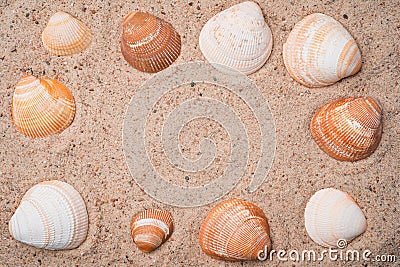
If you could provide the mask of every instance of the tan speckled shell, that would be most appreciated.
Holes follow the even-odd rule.
[[[323,87],[335,83],[341,79],[352,75],[356,73],[360,70],[362,64],[361,59],[361,53],[355,41],[348,31],[336,20],[324,14],[316,13],[307,16],[297,23],[289,35],[287,40],[283,47],[283,57],[285,66],[294,80],[308,87]]]
[[[199,242],[202,249],[205,253],[214,258],[219,259],[235,261],[248,260],[257,260],[258,253],[267,246],[270,251],[271,243],[268,221],[263,211],[255,204],[238,199],[232,199],[223,202],[218,205],[211,211],[202,224],[199,235]]]
[[[132,222],[131,231],[133,239],[135,243],[141,251],[146,252],[150,252],[154,250],[167,240],[171,235],[173,231],[173,220],[172,216],[168,211],[164,211],[155,209],[149,209],[139,213],[133,218]]]
[[[217,14],[208,21],[201,30],[199,38],[199,46],[204,56],[213,66],[222,71],[229,74],[236,74],[231,69],[247,74],[251,74],[261,68],[270,56],[272,49],[273,40],[271,31],[264,19],[261,9],[258,4],[250,1],[246,1],[231,7]]]
[[[38,138],[48,136],[56,133],[60,133],[70,125],[74,118],[75,110],[75,104],[74,99],[70,91],[63,84],[51,79],[38,79],[31,75],[26,75],[17,84],[13,95],[12,108],[12,114],[13,122],[18,131],[27,136],[34,138]]]
[[[80,52],[86,49],[89,45],[92,39],[92,34],[90,30],[87,26],[77,19],[71,15],[67,13],[63,12],[56,12],[50,19],[47,25],[42,34],[42,40],[44,47],[48,50],[50,54],[60,56],[65,56],[75,54]]]
[[[318,146],[330,156],[341,161],[356,161],[367,157],[373,153],[377,147],[380,141],[382,132],[382,109],[378,101],[370,97],[359,97],[357,98],[345,98],[336,100],[320,108],[314,116],[310,126],[312,135]]]
[[[318,191],[311,197],[306,206],[305,213],[305,223],[306,231],[314,242],[326,247],[338,247],[338,240],[344,240],[348,242],[365,232],[367,226],[367,221],[361,209],[352,197],[345,192],[332,188],[326,188]]]
[[[127,62],[140,71],[144,72],[155,73],[160,71],[166,68],[174,62],[179,56],[181,49],[181,41],[180,36],[172,26],[171,24],[159,18],[147,13],[141,12],[132,12],[125,17],[123,24],[123,32],[121,40],[121,51]]]
[[[88,230],[88,215],[84,201],[79,192],[70,185],[64,182],[55,180],[38,183],[27,191],[9,222],[9,231],[13,238],[23,243],[39,248],[54,250],[74,249],[80,245],[86,238]]]

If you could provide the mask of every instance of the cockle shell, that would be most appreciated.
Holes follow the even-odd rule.
[[[121,40],[121,51],[127,62],[140,71],[144,72],[155,73],[160,71],[166,68],[174,62],[179,56],[181,49],[181,41],[180,36],[172,26],[171,24],[157,17],[147,13],[141,12],[132,12],[125,17],[123,24],[123,32]]]
[[[314,242],[326,247],[337,247],[340,240],[344,240],[349,242],[364,232],[367,227],[366,219],[362,211],[352,197],[348,194],[339,190],[331,188],[327,188],[317,192],[311,197],[306,206],[305,213],[305,223],[306,231]]]
[[[272,49],[273,40],[271,31],[265,21],[260,7],[254,2],[248,1],[233,6],[217,14],[206,23],[200,33],[199,42],[200,49],[206,59],[218,69],[226,73],[232,73],[231,69],[247,74],[251,74],[263,66],[269,57]]]
[[[201,226],[199,236],[199,242],[202,249],[205,253],[214,258],[219,259],[235,261],[246,260],[257,260],[260,251],[264,251],[265,247],[271,248],[271,244],[269,227],[267,219],[263,211],[255,204],[238,199],[232,199],[223,202],[216,206],[205,219]]]
[[[373,153],[379,144],[382,133],[382,109],[378,101],[371,97],[358,97],[356,98],[344,98],[336,100],[326,105],[319,109],[312,119],[310,127],[312,135],[319,147],[330,156],[341,161],[356,161],[367,157]]]
[[[69,126],[73,120],[75,112],[75,104],[74,99],[70,91],[63,84],[51,79],[38,79],[31,75],[26,75],[17,84],[13,95],[12,106],[12,116],[15,127],[22,133],[27,136],[34,138],[44,137],[50,135],[61,132]]]
[[[361,53],[355,41],[348,31],[336,20],[324,14],[316,13],[307,16],[295,25],[283,47],[283,55],[284,63],[290,75],[298,82],[308,87],[323,87],[335,83],[341,79],[352,75],[356,73],[360,70],[362,64],[361,59]]]
[[[52,55],[65,56],[75,54],[80,52],[86,49],[89,45],[92,39],[92,34],[89,28],[82,22],[71,15],[67,13],[63,12],[57,12],[53,15],[52,15],[47,25],[42,34],[42,41],[44,46]]]
[[[141,251],[146,252],[150,252],[154,250],[167,240],[171,235],[173,231],[173,220],[172,216],[168,211],[164,211],[155,209],[149,209],[139,213],[133,218],[132,222],[131,231],[133,239],[135,243]]]
[[[88,228],[88,216],[85,204],[79,193],[70,185],[62,181],[55,180],[42,182],[34,186],[26,192],[9,223],[9,232],[15,239],[23,243],[39,248],[54,250],[72,249],[77,247],[86,239]]]

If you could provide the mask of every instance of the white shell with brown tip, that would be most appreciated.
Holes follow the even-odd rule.
[[[42,40],[44,47],[48,50],[50,54],[60,56],[65,56],[75,54],[80,52],[86,49],[89,45],[92,39],[92,34],[90,30],[86,25],[76,18],[69,14],[64,12],[59,11],[52,15],[46,27],[42,33]]]
[[[73,249],[79,246],[86,238],[88,227],[88,216],[85,204],[79,193],[70,185],[64,182],[54,180],[39,183],[28,190],[22,199],[20,205],[16,210],[9,223],[9,231],[13,238],[23,243],[39,248],[54,250]]]
[[[75,104],[74,99],[70,91],[63,84],[51,79],[38,79],[31,75],[26,75],[17,84],[13,95],[12,106],[12,116],[15,127],[22,133],[27,136],[34,138],[38,138],[48,136],[56,133],[60,133],[70,125],[74,118],[75,112]]]
[[[338,247],[338,240],[345,240],[349,242],[364,232],[367,227],[366,219],[362,211],[352,197],[348,194],[339,190],[331,188],[327,188],[319,191],[314,194],[307,203],[305,211],[305,225],[307,232],[313,241],[325,247]]]
[[[259,251],[264,251],[265,247],[271,248],[271,242],[268,221],[263,211],[255,204],[238,199],[232,199],[223,202],[216,206],[209,214],[203,222],[200,229],[199,238],[199,242],[202,249],[206,254],[214,258],[233,261],[252,260],[257,260]]]
[[[283,55],[284,63],[290,75],[298,82],[308,87],[323,87],[335,83],[341,79],[352,75],[356,73],[360,70],[362,64],[361,59],[361,53],[355,41],[348,31],[336,20],[324,14],[316,13],[307,16],[297,23],[290,33],[286,42],[283,46]]]
[[[173,231],[173,220],[172,216],[168,211],[164,211],[155,209],[149,209],[139,213],[133,218],[132,222],[131,231],[133,239],[138,248],[144,252],[150,252],[154,250],[167,240],[171,235]]]

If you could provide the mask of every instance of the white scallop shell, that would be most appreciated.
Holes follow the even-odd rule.
[[[260,7],[254,2],[247,1],[233,6],[219,13],[210,19],[204,26],[200,33],[199,42],[200,49],[207,60],[211,63],[218,69],[226,73],[232,73],[231,68],[246,74],[253,73],[264,65],[271,53],[273,41],[271,31],[265,21]]]
[[[82,22],[76,18],[69,14],[61,11],[52,15],[46,27],[42,33],[42,40],[44,47],[48,50],[50,54],[60,56],[65,56],[75,54],[80,52],[86,49],[89,45],[92,39],[93,35],[89,28]]]
[[[23,243],[39,248],[43,248],[52,250],[71,249],[78,247],[86,238],[88,227],[88,216],[85,204],[79,193],[70,185],[64,182],[54,180],[40,183],[28,190],[22,199],[20,204],[9,222],[9,230],[11,235],[17,240]]]
[[[364,232],[367,227],[366,219],[362,211],[352,197],[348,194],[339,190],[331,188],[327,188],[317,192],[312,196],[307,204],[305,211],[305,224],[307,232],[313,241],[325,247],[337,247],[338,240],[345,240],[349,242]]]
[[[355,41],[348,31],[336,20],[324,14],[316,13],[307,16],[297,23],[290,33],[286,42],[283,46],[283,57],[285,65],[292,78],[298,82],[308,87],[323,87],[335,83],[341,79],[352,75],[356,73],[360,70],[362,64],[361,59],[361,53]]]

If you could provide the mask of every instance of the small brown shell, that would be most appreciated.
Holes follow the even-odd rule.
[[[123,24],[123,32],[121,40],[121,51],[125,59],[129,63],[135,68],[143,72],[156,73],[166,68],[174,62],[179,56],[181,49],[181,41],[180,36],[174,29],[171,24],[159,18],[147,13],[141,12],[132,12],[125,17]]]
[[[199,236],[199,242],[202,249],[205,253],[214,258],[218,259],[235,261],[248,260],[257,260],[259,251],[264,251],[265,247],[271,248],[271,244],[269,227],[267,219],[263,211],[255,204],[238,199],[232,199],[223,202],[216,206],[205,219],[201,226]]]
[[[141,251],[146,252],[150,252],[154,250],[167,240],[171,235],[173,231],[173,220],[172,216],[168,211],[164,211],[155,209],[149,209],[139,213],[133,218],[132,222],[131,231],[133,239],[135,243]]]
[[[36,138],[48,136],[56,133],[60,133],[70,125],[74,118],[75,112],[75,104],[74,99],[70,91],[63,84],[51,79],[38,79],[31,75],[26,75],[17,84],[13,95],[12,108],[12,114],[13,122],[18,131],[29,137]]]
[[[92,34],[89,28],[82,22],[71,15],[67,13],[63,12],[57,12],[53,15],[52,15],[47,25],[42,34],[42,40],[44,47],[48,50],[50,54],[60,56],[65,56],[75,54],[80,52],[86,49],[89,45],[92,39]]]
[[[355,161],[363,159],[367,157],[373,153],[377,147],[380,141],[382,132],[382,108],[378,101],[371,97],[355,97],[350,98],[344,98],[336,100],[320,108],[313,118],[310,126],[312,136],[320,148],[330,156],[341,161]]]

